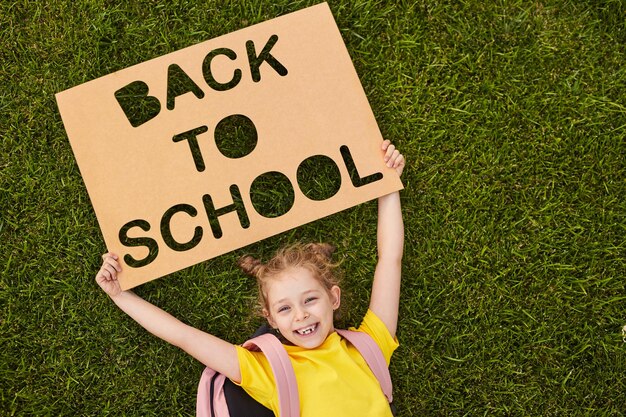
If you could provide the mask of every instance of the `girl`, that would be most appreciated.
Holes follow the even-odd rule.
[[[341,304],[341,291],[333,274],[329,245],[295,245],[284,249],[265,265],[247,256],[239,263],[243,270],[257,278],[262,311],[268,322],[282,337],[296,374],[302,416],[391,416],[391,411],[377,380],[357,350],[334,331],[333,313]],[[235,383],[241,385],[253,398],[278,414],[278,400],[271,369],[263,354],[246,350],[184,323],[129,291],[122,291],[116,277],[121,268],[117,255],[108,253],[103,256],[103,264],[96,277],[96,281],[118,307],[154,335],[181,348],[207,366],[223,374]],[[380,347],[388,364],[392,354],[398,345],[395,335],[398,315],[404,234],[399,192],[378,198],[378,261],[375,271],[369,308],[358,330],[368,333]],[[404,158],[387,139],[381,146],[387,166],[401,174],[405,165]]]

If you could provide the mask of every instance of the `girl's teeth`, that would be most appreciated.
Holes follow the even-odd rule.
[[[312,326],[302,330],[298,330],[297,332],[302,335],[306,335],[311,333],[315,330],[315,326]]]

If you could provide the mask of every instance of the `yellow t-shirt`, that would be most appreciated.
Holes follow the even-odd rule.
[[[292,362],[298,386],[301,417],[342,417],[392,416],[389,405],[376,378],[361,355],[351,344],[334,332],[318,348],[312,349],[284,345]],[[278,416],[278,395],[270,365],[265,356],[259,352],[251,352],[244,348],[237,346],[242,380],[240,385],[257,401],[269,408]],[[368,333],[381,349],[388,365],[393,352],[398,346],[397,340],[392,338],[384,323],[369,309],[357,331]]]

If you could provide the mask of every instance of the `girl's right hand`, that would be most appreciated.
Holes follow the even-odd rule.
[[[388,140],[384,140],[381,147],[384,153],[384,161],[388,167],[396,169],[397,175],[401,176],[406,163],[404,156],[400,153],[398,149]]]
[[[105,293],[111,297],[119,295],[122,291],[116,274],[122,270],[118,260],[118,256],[112,253],[107,253],[102,255],[103,263],[99,271],[96,276],[96,281]]]

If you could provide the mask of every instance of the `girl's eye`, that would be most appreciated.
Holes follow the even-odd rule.
[[[287,306],[283,306],[278,309],[278,313],[284,312],[289,310],[289,307]]]
[[[308,303],[316,300],[318,298],[316,297],[310,297],[305,299],[305,303]]]

